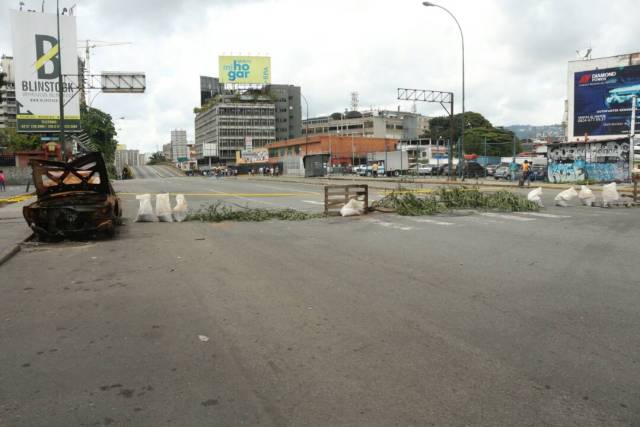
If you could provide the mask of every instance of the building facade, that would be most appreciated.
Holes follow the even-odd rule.
[[[123,169],[125,165],[136,166],[145,165],[140,163],[140,155],[139,150],[118,149],[115,153],[114,160],[116,171],[119,176],[121,176]]]
[[[15,82],[13,68],[13,58],[8,56],[3,55],[0,59],[0,72],[4,74],[3,83],[0,87],[0,128],[16,128],[16,109],[15,86]]]
[[[201,106],[195,109],[195,150],[198,161],[203,165],[208,161],[213,164],[232,164],[236,161],[237,153],[263,147],[275,141],[289,139],[301,136],[301,125],[302,121],[300,101],[300,86],[276,84],[240,89],[233,87],[226,88],[214,77],[200,76]]]
[[[170,160],[176,163],[187,162],[189,157],[189,152],[187,144],[187,137],[186,130],[182,129],[175,129],[171,131],[170,150]]]
[[[370,111],[349,111],[344,113],[335,113],[328,116],[324,116],[302,120],[302,133],[312,135],[326,134],[349,135],[376,138],[407,139],[416,139],[429,130],[429,117],[421,115],[417,113],[387,110],[372,110]]]

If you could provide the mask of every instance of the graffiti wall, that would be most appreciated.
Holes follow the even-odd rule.
[[[550,182],[561,183],[589,180],[600,182],[623,181],[628,179],[629,141],[625,139],[621,140],[587,143],[561,144],[548,147],[548,178]]]

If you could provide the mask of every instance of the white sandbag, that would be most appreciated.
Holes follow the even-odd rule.
[[[612,202],[616,202],[621,198],[617,190],[617,187],[615,182],[608,184],[602,186],[602,192],[603,206],[609,206],[607,205]]]
[[[364,211],[364,201],[359,201],[355,199],[352,199],[340,209],[340,214],[343,216],[354,216],[361,215]]]
[[[568,202],[577,197],[578,197],[578,193],[575,190],[573,186],[568,189],[561,192],[554,198],[555,201],[557,206],[561,206],[564,207],[568,206]]]
[[[542,187],[538,187],[528,193],[527,198],[530,202],[536,203],[539,207],[544,207],[541,199],[542,191]]]
[[[578,197],[582,203],[586,206],[592,206],[596,199],[592,191],[588,186],[582,185]]]
[[[187,216],[188,212],[188,206],[184,195],[179,193],[176,197],[176,204],[173,210],[173,219],[177,222],[181,222],[185,220]]]
[[[157,218],[153,211],[150,194],[143,194],[141,195],[136,195],[136,199],[140,201],[140,204],[137,216],[135,220],[137,222],[153,222],[157,220]]]
[[[173,222],[170,202],[170,198],[168,193],[162,193],[156,195],[156,209],[155,213],[159,221],[164,222]]]

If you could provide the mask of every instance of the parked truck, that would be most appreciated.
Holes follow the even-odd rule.
[[[406,174],[410,166],[409,161],[408,152],[404,151],[390,151],[386,152],[381,152],[368,153],[367,157],[367,166],[366,175],[371,175],[372,165],[377,162],[378,166],[378,171],[379,175],[394,176],[399,176],[403,174]]]

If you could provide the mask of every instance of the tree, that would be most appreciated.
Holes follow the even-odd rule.
[[[464,150],[465,154],[484,154],[484,142],[486,137],[487,145],[487,155],[494,156],[507,156],[511,154],[513,150],[512,144],[514,136],[513,132],[502,128],[495,128],[492,123],[479,113],[470,111],[465,113],[465,125]],[[450,116],[443,116],[431,119],[429,123],[430,130],[422,136],[428,137],[434,140],[442,139],[447,141],[450,137]],[[462,114],[457,114],[453,116],[454,124],[454,141],[458,141],[460,135]],[[521,146],[516,137],[516,151],[520,151]],[[453,150],[457,150],[455,142]]]
[[[83,104],[80,109],[80,116],[81,126],[83,130],[90,138],[89,145],[101,153],[108,168],[108,171],[111,176],[115,176],[115,168],[114,163],[117,140],[115,139],[116,133],[111,116],[96,108],[89,107]]]
[[[41,147],[40,139],[37,135],[31,134],[19,133],[13,128],[6,128],[4,129],[0,129],[0,146],[4,147],[4,151],[14,151],[37,150]]]
[[[162,152],[154,152],[150,157],[147,163],[149,165],[153,165],[161,163],[166,163],[167,161]]]

